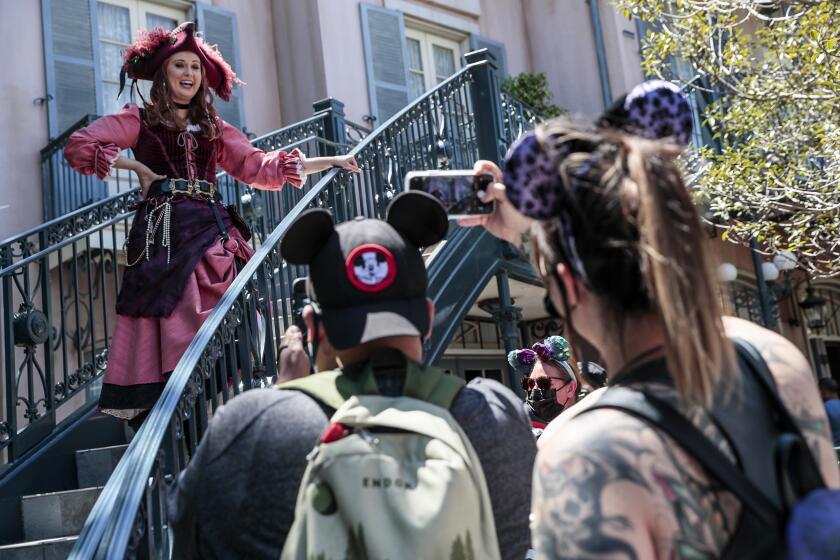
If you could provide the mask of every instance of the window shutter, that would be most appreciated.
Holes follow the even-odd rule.
[[[237,18],[235,13],[199,3],[195,7],[197,7],[198,28],[203,34],[204,38],[208,43],[217,45],[224,58],[239,76],[241,69],[239,53]],[[216,97],[216,108],[221,118],[240,130],[245,126],[243,104],[243,93],[240,87],[234,86],[230,101],[226,102]]]
[[[470,37],[470,47],[473,51],[486,48],[495,57],[498,76],[503,78],[508,76],[506,58],[506,52],[505,45],[501,42],[478,35],[472,34]]]
[[[49,136],[55,138],[87,114],[97,114],[101,108],[97,100],[97,90],[99,82],[99,64],[95,38],[96,28],[96,17],[95,0],[42,0],[42,24],[43,28],[47,93],[52,98],[48,105]]]
[[[362,29],[371,113],[376,119],[374,125],[379,126],[407,105],[410,101],[408,71],[408,56],[403,15],[397,11],[363,3],[360,4]]]

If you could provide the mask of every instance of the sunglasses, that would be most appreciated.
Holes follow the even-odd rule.
[[[534,390],[535,386],[542,391],[546,391],[550,388],[552,379],[566,383],[570,380],[559,377],[540,376],[536,378],[524,377],[521,380],[521,385],[524,390],[529,392]]]

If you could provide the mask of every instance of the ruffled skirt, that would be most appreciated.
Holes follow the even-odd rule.
[[[236,229],[232,227],[229,240],[223,243],[220,239],[209,247],[189,277],[179,302],[168,317],[130,317],[117,314],[99,405],[101,411],[121,419],[129,420],[151,408],[161,394],[169,375],[175,368],[194,336],[236,276],[236,258],[247,261],[254,252]]]

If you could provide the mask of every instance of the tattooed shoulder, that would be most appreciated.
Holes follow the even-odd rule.
[[[731,516],[722,511],[715,488],[711,487],[699,467],[673,449],[674,444],[643,422],[617,411],[595,411],[571,422],[563,434],[558,434],[539,451],[532,504],[534,546],[540,558],[611,558],[630,559],[656,557],[689,558],[713,558],[722,548],[731,532],[727,523]]]
[[[650,486],[641,472],[640,456],[651,453],[641,445],[640,432],[646,427],[640,422],[610,410],[591,413],[569,424],[566,431],[555,436],[539,453],[534,491],[534,545],[540,558],[585,558],[604,555],[633,559],[640,557],[633,541],[633,533],[641,530],[641,522],[627,514],[610,511],[605,499],[618,483],[625,483],[647,492]],[[616,420],[607,431],[596,436],[591,426],[607,415],[614,416]]]

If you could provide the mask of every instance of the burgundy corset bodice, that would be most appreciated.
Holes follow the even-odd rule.
[[[190,132],[171,130],[161,125],[150,127],[146,124],[145,111],[141,110],[141,126],[137,142],[133,149],[134,157],[156,173],[170,178],[199,179],[215,183],[216,167],[216,142],[209,139],[199,131]]]

